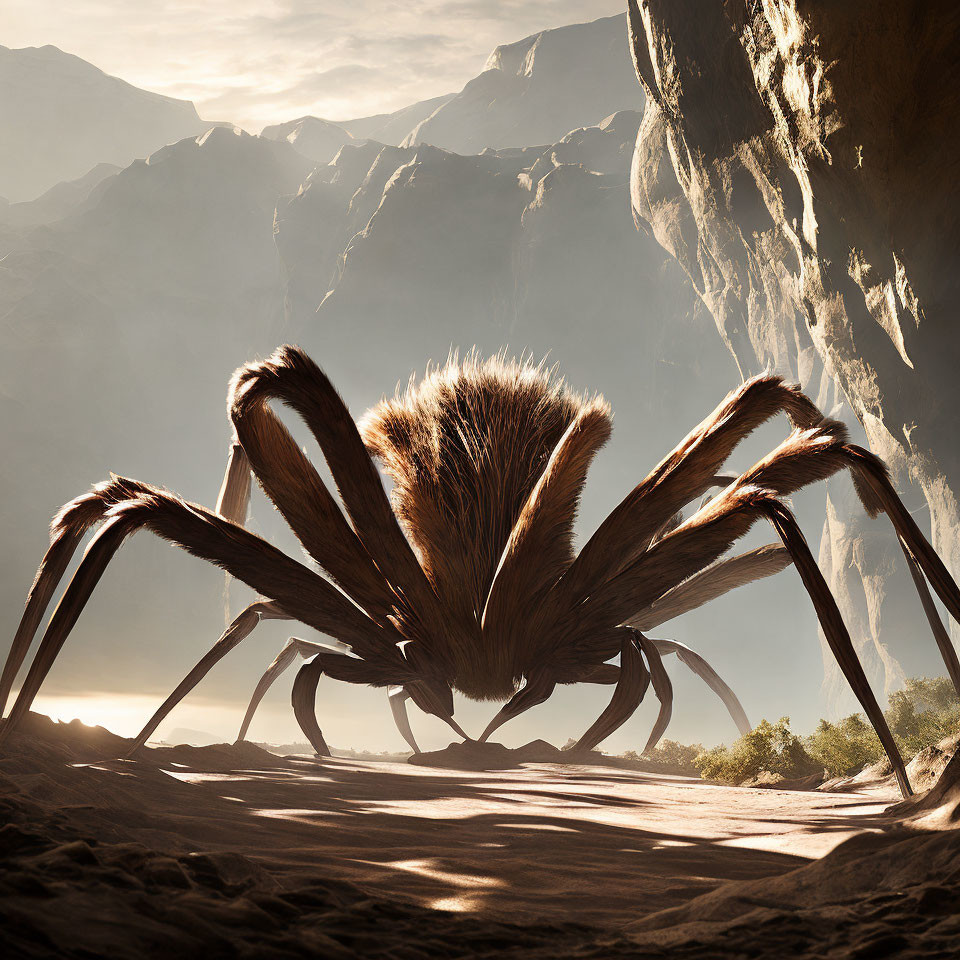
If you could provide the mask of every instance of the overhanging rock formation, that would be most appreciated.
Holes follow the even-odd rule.
[[[629,2],[630,43],[648,104],[635,149],[631,187],[635,218],[679,261],[713,315],[721,335],[746,376],[768,365],[795,377],[827,407],[837,386],[864,427],[871,447],[895,468],[901,488],[914,483],[913,508],[928,508],[932,540],[949,567],[960,570],[960,444],[957,440],[960,342],[952,328],[960,275],[951,260],[960,246],[960,194],[957,189],[960,92],[956,47],[960,34],[960,12],[951,2],[882,2],[869,6],[823,0],[650,0]],[[883,599],[883,584],[863,582],[868,606]],[[850,571],[827,570],[835,581]]]

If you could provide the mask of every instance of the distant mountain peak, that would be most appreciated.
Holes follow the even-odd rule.
[[[0,193],[12,202],[34,199],[58,183],[79,179],[100,162],[123,167],[169,142],[202,133],[208,125],[199,118],[193,103],[136,87],[51,44],[40,47],[10,48],[0,46],[0,127],[4,132],[4,149],[0,155]]]
[[[512,43],[497,46],[488,57],[483,70],[458,93],[422,120],[401,143],[406,146],[426,142],[460,154],[479,154],[487,147],[495,149],[553,143],[571,129],[593,125],[616,111],[642,109],[643,93],[636,79],[628,48],[625,14],[544,30]]]
[[[273,140],[283,140],[289,143],[302,154],[318,163],[326,164],[333,158],[341,147],[355,138],[342,126],[331,121],[313,116],[305,116],[288,122],[264,127],[260,136]]]

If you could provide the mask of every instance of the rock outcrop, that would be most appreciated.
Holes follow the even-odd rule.
[[[343,121],[338,121],[338,125],[344,128],[356,139],[372,139],[385,144],[396,146],[420,123],[455,96],[452,92],[412,104],[391,113],[383,114]]]
[[[778,0],[766,3],[678,0],[630,1],[631,47],[648,102],[632,165],[632,197],[636,217],[683,266],[745,375],[769,366],[796,378],[823,403],[836,385],[862,424],[871,447],[892,465],[912,507],[921,508],[937,549],[955,574],[960,570],[960,451],[955,428],[960,340],[951,332],[960,277],[951,261],[960,240],[960,195],[956,189],[960,100],[956,46],[960,33],[960,17],[954,4],[884,1],[869,8],[817,0]],[[827,571],[836,585],[851,569],[841,540],[832,545],[844,567]],[[884,590],[863,576],[866,605],[880,607]],[[866,562],[874,571],[893,560],[881,550]]]
[[[442,361],[452,347],[552,355],[573,382],[597,380],[586,371],[604,369],[602,389],[628,424],[635,416],[643,432],[615,437],[620,480],[591,500],[596,522],[624,493],[624,469],[639,477],[726,393],[737,372],[681,272],[649,236],[637,232],[630,216],[627,175],[640,114],[623,110],[590,127],[578,128],[548,147],[520,147],[463,156],[427,145],[396,148],[372,143],[347,145],[330,165],[314,170],[297,195],[281,202],[277,214],[277,245],[284,271],[288,326],[309,332],[331,369],[348,369],[375,396],[430,360]],[[358,351],[358,344],[377,343],[377,350]],[[698,381],[697,392],[684,389],[690,378]],[[592,477],[606,469],[599,462]]]
[[[21,609],[25,582],[44,547],[51,510],[112,470],[129,475],[148,475],[196,500],[211,501],[222,473],[228,434],[223,403],[229,375],[242,360],[269,351],[283,339],[279,267],[272,233],[277,197],[295,192],[312,165],[289,145],[215,128],[199,138],[180,141],[102,181],[72,216],[10,236],[0,266],[0,440],[13,454],[0,467],[0,485],[6,505],[0,518],[4,549],[0,558],[0,635],[11,637]],[[142,610],[167,590],[177,593],[176,617],[186,616],[192,629],[178,629],[163,611],[137,617],[146,630],[139,642],[157,642],[180,664],[193,657],[197,635],[222,631],[222,577],[176,563],[164,571],[162,592],[135,562],[129,570],[118,567],[105,589],[120,591],[98,629],[126,634],[123,595]],[[140,659],[130,646],[136,685],[151,684],[158,666],[154,657]],[[191,610],[190,597],[199,589],[206,593],[205,612]],[[115,670],[104,663],[103,676],[115,677]]]

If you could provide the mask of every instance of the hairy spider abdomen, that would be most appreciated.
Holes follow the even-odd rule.
[[[494,630],[484,628],[485,607],[504,552],[551,457],[573,424],[589,423],[595,452],[610,433],[610,408],[602,397],[574,393],[544,365],[532,366],[498,356],[481,361],[473,353],[461,361],[454,357],[390,400],[384,400],[368,412],[358,425],[365,443],[394,483],[393,506],[446,613],[459,628],[445,637],[451,684],[466,696],[480,701],[509,699],[536,658],[536,643],[527,618],[530,611],[519,603]],[[538,571],[549,581],[557,579],[573,560],[572,528],[584,476],[570,480],[570,509],[555,520],[537,556]]]

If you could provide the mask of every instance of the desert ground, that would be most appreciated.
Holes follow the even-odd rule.
[[[918,828],[917,812],[909,829],[886,782],[839,792],[736,788],[596,764],[522,763],[511,769],[462,771],[400,763],[276,756],[251,744],[144,748],[135,760],[124,759],[128,742],[104,730],[33,715],[23,731],[11,737],[0,760],[0,857],[0,922],[17,957],[261,956],[398,957],[533,956],[537,957],[878,956],[945,956],[960,935],[960,833]],[[957,804],[938,796],[936,826],[949,826]]]

